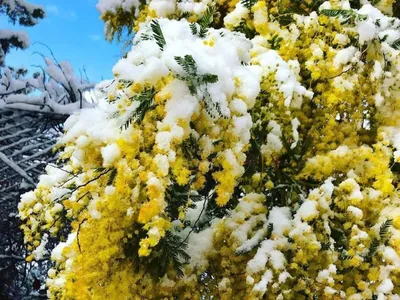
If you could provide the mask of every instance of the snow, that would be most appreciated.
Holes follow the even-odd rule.
[[[213,243],[213,232],[212,228],[208,228],[198,233],[191,233],[190,238],[189,236],[188,243],[187,252],[191,258],[191,266],[198,267],[202,268],[207,267],[208,262],[205,255],[207,253],[212,249]]]
[[[77,234],[75,231],[74,233],[70,233],[68,237],[66,242],[61,242],[52,250],[51,254],[51,258],[57,261],[61,261],[65,259],[63,252],[64,248],[71,245],[75,242],[77,235]]]
[[[105,189],[105,194],[107,195],[111,195],[115,193],[116,189],[114,186],[107,186]]]
[[[156,143],[158,148],[162,150],[168,150],[170,149],[170,145],[172,138],[172,136],[170,132],[165,131],[157,133],[156,138]]]
[[[21,78],[17,79],[10,68],[4,68],[0,70],[0,93],[7,94],[0,101],[0,108],[20,109],[31,111],[44,112],[70,115],[82,108],[94,106],[93,100],[87,101],[83,95],[85,91],[88,91],[94,87],[94,84],[90,84],[81,80],[78,80],[70,63],[64,61],[58,63],[51,58],[44,58],[46,66],[38,77],[34,78]],[[20,93],[25,90],[30,92],[26,94]]]
[[[319,213],[317,209],[317,203],[314,201],[310,200],[305,200],[297,211],[296,216],[297,216],[307,221],[312,219],[316,217]]]
[[[359,24],[357,30],[359,35],[359,39],[360,43],[364,43],[372,40],[374,37],[376,33],[375,25],[370,19]]]
[[[282,142],[278,136],[273,134],[274,133],[269,133],[267,136],[267,145],[262,145],[262,147],[261,151],[263,154],[272,151],[272,152],[276,152],[280,151],[283,147],[283,143]]]
[[[350,40],[346,34],[338,33],[335,35],[334,42],[335,43],[336,43],[340,45],[346,45]]]
[[[39,183],[38,185],[42,187],[49,187],[55,185],[68,179],[71,168],[72,167],[68,166],[62,168],[58,168],[58,167],[54,165],[48,164],[46,167],[46,174],[40,176],[39,179]]]
[[[32,191],[25,193],[21,195],[21,197],[20,204],[24,206],[29,206],[34,202],[37,200],[35,193]]]
[[[386,246],[383,252],[383,255],[384,259],[393,264],[396,268],[400,268],[400,257],[395,250],[391,247]]]
[[[14,162],[5,155],[4,153],[0,152],[0,160],[1,160],[6,164],[20,175],[26,180],[33,185],[35,185],[35,183],[31,177],[21,168]]]
[[[250,139],[250,131],[253,125],[251,116],[247,113],[246,115],[239,117],[234,116],[233,119],[234,127],[234,131],[237,136],[239,136],[243,143],[248,143]]]
[[[247,106],[245,102],[241,99],[235,98],[237,99],[232,100],[229,105],[230,105],[229,107],[231,111],[231,112],[241,114],[245,114],[247,110]]]
[[[63,258],[62,252],[65,247],[66,247],[66,243],[65,242],[61,242],[52,250],[51,255],[52,259],[59,261]]]
[[[335,274],[336,274],[337,269],[335,265],[334,264],[330,264],[328,268],[328,269],[323,270],[318,272],[318,276],[317,276],[316,280],[321,283],[334,283],[334,279],[331,276]]]
[[[133,8],[138,7],[139,7],[139,3],[140,4],[138,0],[99,0],[97,5],[96,6],[96,7],[101,14],[103,14],[109,11],[115,14],[118,8],[130,12]]]
[[[207,7],[207,4],[211,2],[211,0],[204,0],[200,2],[195,2],[191,0],[182,0],[184,1],[179,1],[177,4],[178,9],[182,11],[183,12],[192,12],[196,14],[201,14],[205,12]]]
[[[152,0],[149,5],[149,9],[154,10],[157,14],[157,16],[161,17],[165,17],[169,15],[170,14],[174,13],[175,9],[176,9],[176,5],[175,1],[167,0]]]
[[[17,41],[21,44],[21,48],[25,49],[25,48],[29,47],[30,43],[29,37],[27,33],[24,31],[15,31],[7,29],[0,29],[0,40],[9,40],[13,38],[17,39]]]
[[[361,220],[363,216],[363,211],[360,209],[354,206],[350,206],[347,208],[347,212],[349,212],[351,214],[357,219]]]
[[[348,64],[354,56],[358,49],[353,46],[350,46],[350,47],[339,50],[336,54],[333,61],[333,65],[338,68],[342,65]]]
[[[280,274],[278,279],[279,283],[282,283],[287,282],[285,281],[289,278],[293,278],[292,277],[287,271],[285,271]]]
[[[294,149],[296,147],[299,140],[299,135],[298,130],[297,130],[300,125],[300,121],[296,118],[294,118],[293,120],[292,118],[291,125],[292,123],[293,137],[294,141],[291,145],[291,149]]]
[[[189,208],[186,213],[186,220],[187,222],[188,220],[193,227],[197,220],[198,221],[199,221],[201,224],[204,218],[205,218],[206,214],[202,214],[200,218],[200,214],[203,212],[203,208],[205,204],[206,199],[193,203],[195,204],[195,207],[193,208]]]
[[[284,269],[284,267],[286,263],[286,259],[282,252],[281,252],[277,250],[273,250],[269,253],[270,257],[270,260],[273,267],[276,270]]]
[[[382,92],[378,92],[374,97],[375,103],[376,106],[379,107],[383,104],[384,100],[384,98],[381,93]]]
[[[169,171],[169,161],[167,156],[165,155],[158,154],[154,157],[154,161],[157,167],[157,169],[161,176],[164,176],[168,175]]]
[[[275,74],[275,78],[278,84],[280,92],[282,92],[285,99],[284,103],[286,107],[290,106],[295,93],[300,96],[310,97],[311,93],[307,93],[307,89],[300,84],[297,80],[297,76],[294,72],[290,67],[289,63],[282,59],[279,55],[275,50],[268,50],[262,53],[255,57],[255,61],[259,64],[262,69],[262,76],[266,78],[269,74],[274,73]]]
[[[238,3],[233,11],[226,15],[224,19],[224,23],[228,28],[232,27],[233,28],[239,25],[240,22],[248,16],[249,12],[249,11],[242,3]]]
[[[382,76],[383,72],[382,66],[380,62],[379,61],[375,61],[374,66],[373,72],[371,74],[371,80],[381,79],[379,78]]]
[[[48,234],[45,233],[42,238],[40,245],[33,251],[33,254],[36,260],[40,260],[41,259],[47,254],[47,250],[45,249],[46,245],[48,242]]]
[[[291,228],[292,224],[291,223],[292,218],[290,208],[288,207],[273,207],[270,212],[269,217],[269,222],[273,224],[273,233],[282,236],[283,233]]]
[[[8,48],[16,47],[14,48],[20,49],[24,49],[28,48],[30,44],[29,37],[25,31],[17,31],[6,29],[0,29],[0,66],[4,66],[5,60],[5,56],[10,49]]]
[[[218,289],[221,291],[223,291],[227,289],[230,282],[230,280],[226,277],[225,277],[219,282],[218,287]]]
[[[262,295],[264,295],[267,290],[267,288],[268,284],[272,281],[273,277],[273,274],[271,270],[267,270],[263,275],[261,278],[261,280],[253,287],[252,291],[260,293]]]
[[[42,9],[43,11],[43,7],[39,5],[35,5],[27,2],[24,0],[4,0],[1,2],[6,3],[12,13],[14,10],[25,9],[31,14],[32,14],[36,11],[34,10]]]
[[[377,288],[377,291],[380,293],[387,294],[391,292],[393,290],[394,286],[392,280],[388,278],[385,278]]]
[[[36,213],[40,212],[42,210],[43,206],[43,204],[42,204],[38,202],[38,203],[35,204],[33,208],[33,211]]]

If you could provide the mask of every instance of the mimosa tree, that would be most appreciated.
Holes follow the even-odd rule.
[[[121,32],[124,27],[136,30],[132,50],[116,64],[113,70],[115,78],[98,86],[99,105],[71,116],[65,124],[65,132],[58,144],[61,159],[57,165],[49,165],[35,190],[22,196],[19,209],[26,241],[32,253],[29,259],[39,259],[45,251],[49,235],[62,235],[66,239],[50,252],[56,266],[47,274],[50,297],[59,299],[233,299],[399,299],[400,289],[400,204],[398,188],[400,164],[400,20],[392,16],[392,1],[256,1],[116,1],[101,0],[98,6],[110,34]]]

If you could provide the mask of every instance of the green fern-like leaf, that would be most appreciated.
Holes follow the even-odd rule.
[[[185,251],[187,247],[187,242],[183,241],[179,236],[175,235],[169,231],[167,231],[165,236],[155,248],[150,258],[149,266],[150,268],[150,272],[154,277],[159,278],[165,275],[171,264],[172,266],[179,277],[183,277],[183,265],[189,263],[190,257]]]
[[[374,239],[371,244],[369,248],[368,253],[366,258],[368,261],[372,259],[372,257],[376,255],[377,252],[380,245],[380,243],[378,239],[374,238]]]
[[[259,1],[257,0],[242,0],[241,3],[243,6],[250,10],[252,7],[253,6]]]
[[[353,258],[354,257],[349,255],[345,252],[342,252],[339,257],[339,259],[344,261],[345,260],[349,260]]]
[[[187,19],[189,18],[191,13],[187,11],[183,12],[182,12],[179,17],[179,19]]]
[[[218,81],[218,76],[214,74],[197,74],[197,65],[195,61],[191,55],[186,55],[183,57],[176,56],[175,61],[181,66],[185,73],[185,76],[177,75],[176,77],[181,80],[186,81],[189,90],[192,95],[196,95],[200,87],[205,85],[214,83]],[[207,112],[211,117],[217,117],[215,111],[220,117],[221,111],[219,103],[212,101],[211,97],[207,90],[208,89],[203,89],[201,93],[203,100],[204,105]]]
[[[199,37],[205,37],[205,33],[206,34],[208,29],[213,22],[215,11],[216,13],[216,9],[213,7],[208,7],[208,8],[204,15],[199,19],[198,24],[200,25],[200,29],[198,33]]]
[[[166,199],[167,205],[165,209],[165,210],[168,214],[170,216],[171,220],[177,220],[179,216],[180,210],[181,208],[186,206],[187,202],[191,199],[190,192],[190,185],[186,185],[182,186],[176,183],[175,183],[168,187],[166,191]]]
[[[320,13],[327,16],[332,17],[339,17],[339,16],[343,18],[342,24],[352,23],[356,20],[362,21],[367,19],[367,15],[359,14],[352,10],[336,9],[322,9]]]
[[[117,174],[117,169],[113,168],[111,169],[113,170],[111,170],[109,178],[107,182],[107,186],[108,184],[109,186],[113,184],[114,181]]]
[[[191,55],[186,55],[183,57],[176,56],[175,59],[175,61],[181,66],[187,75],[191,76],[195,76],[197,73],[197,65],[195,61]]]
[[[166,45],[166,42],[164,37],[160,26],[157,20],[153,20],[151,24],[151,28],[153,32],[153,36],[155,39],[157,44],[161,50],[163,50],[165,45]]]
[[[393,223],[393,220],[389,219],[388,218],[380,227],[379,234],[381,241],[382,241],[386,240],[388,236],[389,230]]]
[[[277,35],[274,35],[271,40],[267,41],[270,43],[271,47],[271,49],[275,50],[279,50],[280,48],[280,44],[283,40],[283,38]]]
[[[246,21],[244,20],[242,20],[239,24],[239,25],[234,28],[234,31],[240,32],[244,34],[249,39],[251,39],[255,37],[256,33],[256,31],[248,26]]]
[[[322,14],[331,17],[336,17],[341,16],[345,18],[348,18],[352,16],[353,15],[353,11],[349,10],[341,9],[324,9],[319,12]]]
[[[325,241],[321,242],[321,250],[329,250],[331,246],[331,244],[329,240],[327,241]]]
[[[140,122],[144,119],[145,115],[148,111],[154,107],[153,100],[154,97],[156,93],[154,88],[150,88],[146,89],[140,94],[133,97],[133,100],[139,102],[139,104],[132,114],[126,119],[124,123],[121,127],[121,129],[127,129],[133,121],[134,122]]]
[[[371,261],[373,256],[375,256],[378,250],[380,245],[385,243],[388,238],[388,236],[389,230],[393,223],[393,220],[389,219],[388,219],[380,226],[379,235],[379,240],[376,238],[374,238],[369,248],[368,255],[367,253],[366,259],[367,261]]]
[[[267,228],[267,232],[266,237],[268,239],[270,239],[273,231],[274,225],[273,227],[273,223],[269,223]]]
[[[398,40],[395,40],[391,46],[393,48],[397,50],[400,50],[400,39],[396,39]]]
[[[183,268],[184,264],[188,263],[191,257],[186,253],[187,243],[178,236],[169,231],[166,232],[165,237],[161,239],[159,243],[152,250],[151,254],[146,257],[141,257],[137,254],[140,248],[140,241],[147,237],[147,231],[140,227],[137,223],[132,230],[137,233],[126,243],[124,247],[126,257],[133,260],[136,272],[143,270],[151,274],[154,279],[158,280],[165,275],[167,271],[172,267],[179,277],[183,276]]]
[[[144,40],[150,40],[153,38],[147,34],[143,33],[142,32],[141,39]]]
[[[202,75],[200,78],[200,82],[205,84],[209,84],[216,83],[218,80],[218,76],[214,74],[210,74],[209,73]]]
[[[197,35],[198,34],[198,30],[197,26],[199,26],[195,23],[191,23],[189,26],[193,35]]]

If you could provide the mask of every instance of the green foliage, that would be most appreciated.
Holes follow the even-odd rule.
[[[199,19],[197,23],[191,23],[190,26],[193,35],[197,35],[201,38],[205,37],[206,34],[209,28],[212,24],[214,20],[214,15],[216,11],[215,7],[208,7],[208,8],[203,16]]]
[[[393,16],[397,18],[400,18],[400,0],[396,0],[395,2],[394,0],[393,7]]]
[[[190,184],[183,186],[178,185],[180,184],[174,183],[167,189],[166,194],[166,198],[167,206],[165,210],[171,218],[172,221],[177,220],[179,216],[180,209],[182,209],[182,207],[193,208],[195,207],[195,204],[193,203],[187,207],[187,204],[191,199],[194,203],[203,199],[202,195],[197,195],[191,194],[190,189]]]
[[[242,249],[235,251],[235,255],[243,255],[250,252],[251,251],[256,248],[258,248],[262,241],[270,239],[272,234],[273,228],[273,223],[269,223],[267,226],[267,229],[266,234],[264,239],[262,239],[256,243],[255,243],[250,247]]]
[[[343,261],[348,260],[350,260],[354,257],[349,255],[345,252],[341,252],[340,257],[339,255],[339,259]]]
[[[360,21],[360,20],[364,20],[368,17],[365,15],[359,14],[353,10],[337,9],[322,9],[320,13],[329,17],[342,17],[343,21],[342,20],[342,24],[353,23],[357,20]]]
[[[193,96],[196,92],[199,85],[210,84],[214,83],[218,81],[218,76],[214,74],[197,74],[197,65],[195,61],[191,55],[185,55],[184,57],[180,57],[176,56],[175,59],[178,64],[182,67],[186,74],[183,78],[189,83],[189,89]]]
[[[240,32],[244,34],[245,34],[246,38],[251,39],[253,39],[256,35],[257,34],[255,30],[250,28],[245,20],[242,20],[239,24],[239,25],[234,28],[234,31]]]
[[[117,170],[116,168],[112,168],[110,174],[109,178],[107,182],[107,184],[108,186],[112,185],[114,181],[117,174]]]
[[[121,129],[127,129],[133,121],[134,123],[141,122],[144,118],[146,113],[151,109],[155,107],[153,100],[154,97],[156,93],[154,86],[150,88],[147,88],[138,95],[135,95],[132,100],[139,103],[135,110],[130,114],[121,127]]]
[[[165,45],[166,45],[166,42],[164,37],[160,26],[157,20],[153,20],[151,24],[151,28],[153,32],[153,36],[155,39],[157,44],[161,50],[163,50]]]
[[[32,4],[21,1],[10,2],[8,1],[0,1],[0,15],[5,14],[8,18],[10,22],[14,24],[17,23],[22,26],[32,26],[36,25],[38,20],[45,17],[45,12],[42,6]],[[13,3],[13,5],[10,4]]]
[[[393,48],[397,50],[400,50],[400,39],[396,39],[398,40],[395,40],[391,46]]]
[[[360,0],[351,0],[349,1],[351,8],[355,9],[359,9],[361,7],[361,3]]]
[[[342,229],[334,227],[331,227],[331,238],[333,238],[335,242],[334,245],[335,250],[337,251],[341,251],[342,254],[341,255],[345,256],[345,252],[344,252],[347,246],[347,238],[346,234]]]
[[[185,76],[176,75],[177,78],[186,82],[188,86],[190,93],[193,95],[201,96],[205,105],[205,108],[209,115],[213,117],[217,117],[221,115],[221,111],[218,103],[212,101],[211,97],[206,89],[202,88],[208,84],[214,83],[218,81],[218,76],[214,74],[197,74],[197,65],[195,61],[191,55],[186,55],[183,57],[176,56],[175,61],[181,66],[185,73]],[[215,110],[217,113],[216,115]]]
[[[187,75],[192,76],[196,76],[197,74],[197,65],[192,56],[190,55],[185,55],[184,57],[180,57],[176,56],[175,58],[176,62],[180,65],[187,74]]]
[[[338,9],[323,9],[322,11],[321,9],[321,14],[331,17],[337,17],[342,16],[340,17],[348,18],[352,16],[353,16],[354,12],[352,10]]]
[[[388,238],[389,230],[393,223],[393,220],[389,219],[388,218],[381,226],[379,232],[380,240],[383,241],[387,239]]]
[[[190,137],[182,142],[181,147],[183,152],[185,156],[188,160],[198,159],[202,159],[201,158],[199,154],[199,147],[198,142],[194,136],[192,135],[190,135]]]
[[[371,3],[373,5],[377,5],[382,1],[380,0],[372,0]]]
[[[366,258],[367,261],[371,261],[372,259],[377,253],[380,245],[385,243],[387,241],[389,233],[389,230],[393,223],[393,220],[389,219],[388,219],[380,226],[379,235],[379,240],[378,238],[374,238],[369,248]]]
[[[288,25],[293,22],[293,14],[307,15],[313,11],[317,11],[320,6],[325,0],[315,0],[311,1],[303,0],[293,0],[291,1],[282,1],[279,9],[279,13],[276,17],[280,24],[284,26]]]
[[[279,50],[280,48],[280,44],[283,39],[283,38],[277,35],[275,35],[268,41],[270,45],[270,46],[271,49],[275,50]]]
[[[330,249],[331,245],[330,241],[328,240],[330,239],[323,241],[321,243],[321,250],[326,250]]]
[[[380,243],[378,239],[376,238],[374,238],[369,248],[368,253],[366,257],[367,261],[371,261],[372,257],[376,255],[377,252],[380,245]]]
[[[267,227],[267,231],[266,238],[269,239],[270,239],[273,231],[274,226],[273,228],[273,223],[269,223]]]
[[[183,277],[183,266],[189,262],[190,256],[186,253],[187,243],[178,236],[169,231],[166,232],[165,237],[161,239],[159,243],[153,248],[151,254],[146,257],[140,257],[138,253],[140,246],[140,240],[146,238],[147,232],[142,229],[138,229],[139,233],[125,244],[125,254],[127,258],[133,259],[136,270],[134,271],[144,270],[152,275],[153,278],[157,280],[165,275],[168,269],[172,266],[178,276]]]
[[[242,0],[241,3],[243,6],[250,10],[254,4],[255,5],[258,1],[259,0]]]
[[[303,202],[303,198],[312,188],[317,183],[310,181],[302,181],[295,179],[295,174],[303,168],[307,160],[305,155],[311,145],[311,140],[309,137],[305,137],[302,141],[298,143],[296,147],[292,149],[291,142],[286,139],[285,135],[282,135],[281,139],[286,152],[270,166],[266,167],[263,171],[267,174],[270,180],[275,183],[274,187],[264,191],[267,201],[269,207],[276,206],[288,206],[293,207],[294,204]]]

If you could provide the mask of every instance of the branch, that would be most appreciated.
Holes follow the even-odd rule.
[[[16,164],[7,157],[4,153],[0,152],[0,159],[5,163],[11,168],[18,173],[25,179],[30,183],[33,185],[35,185],[35,183],[31,177],[22,169]]]

